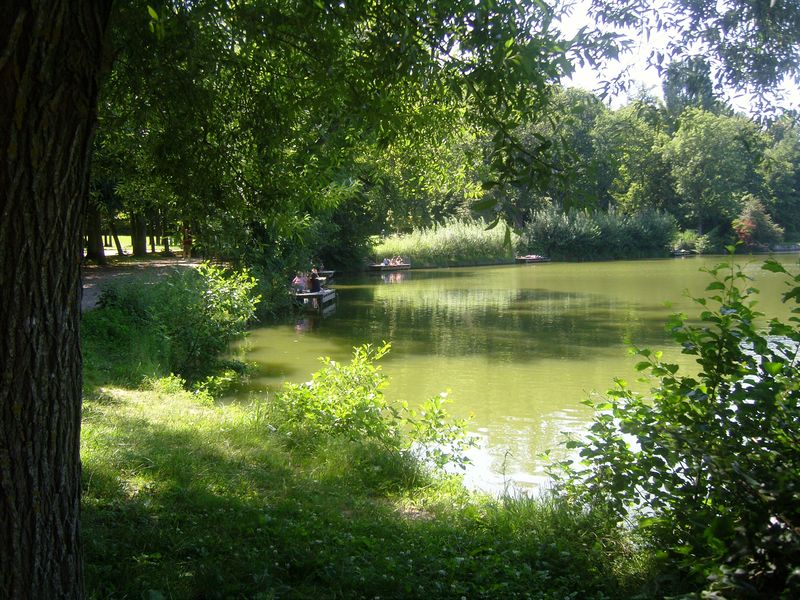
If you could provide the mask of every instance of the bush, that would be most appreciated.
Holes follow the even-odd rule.
[[[783,228],[776,224],[767,212],[761,200],[749,193],[743,199],[743,207],[739,216],[733,221],[732,226],[739,239],[747,248],[756,249],[766,249],[772,244],[780,242],[783,238],[784,232]]]
[[[735,597],[797,597],[800,591],[800,370],[797,359],[800,346],[799,315],[790,318],[791,326],[772,319],[766,334],[757,330],[754,291],[739,267],[723,264],[711,270],[710,297],[694,299],[702,308],[699,325],[689,324],[683,316],[675,316],[669,327],[686,354],[696,357],[698,374],[680,374],[678,365],[666,363],[658,352],[638,350],[642,361],[636,366],[655,383],[648,398],[633,392],[621,380],[602,402],[594,403],[597,414],[586,440],[568,442],[569,447],[579,448],[585,469],[570,469],[561,491],[585,504],[606,509],[618,520],[632,519],[665,553],[665,559],[682,570],[686,580]],[[779,263],[767,261],[764,269],[785,274],[791,285],[783,300],[800,300],[800,276],[790,277]]]
[[[329,358],[321,359],[325,367],[313,374],[311,381],[301,384],[287,383],[274,402],[285,434],[312,444],[331,437],[361,444],[376,444],[394,453],[413,454],[441,468],[448,463],[464,464],[466,459],[461,452],[469,445],[463,420],[451,420],[442,406],[444,397],[438,396],[430,399],[418,410],[413,410],[405,403],[394,404],[387,401],[382,391],[386,384],[386,378],[375,363],[389,351],[390,345],[375,349],[368,345],[354,348],[353,360],[348,364],[337,363]]]
[[[700,234],[693,230],[685,230],[678,233],[673,240],[672,247],[673,251],[686,251],[700,254],[709,253],[711,246],[711,242],[708,236]]]
[[[135,279],[107,287],[100,296],[99,308],[87,313],[84,339],[88,346],[113,347],[123,354],[143,347],[146,351],[148,368],[138,373],[138,379],[148,375],[161,376],[173,373],[193,382],[214,370],[218,356],[227,349],[229,342],[236,336],[242,334],[252,317],[260,297],[253,293],[256,282],[246,271],[230,272],[207,263],[192,269],[176,272],[163,280],[152,282]],[[136,371],[136,355],[125,361]],[[91,355],[102,362],[103,356]],[[103,342],[98,342],[97,336],[103,336]]]
[[[663,256],[669,248],[676,231],[676,223],[673,217],[666,213],[653,210],[645,210],[629,215],[613,212],[593,212],[585,210],[574,210],[563,212],[554,206],[531,212],[522,236],[523,252],[541,254],[557,259],[578,260],[595,259],[637,258],[653,256]]]

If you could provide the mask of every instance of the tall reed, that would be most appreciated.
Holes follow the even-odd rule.
[[[519,236],[512,232],[508,235],[505,225],[499,225],[492,229],[487,229],[487,225],[482,219],[466,221],[455,219],[450,219],[442,223],[428,228],[416,229],[410,233],[390,236],[382,241],[374,247],[374,258],[378,261],[385,257],[400,256],[418,267],[436,267],[466,265],[482,265],[508,263],[513,261]]]

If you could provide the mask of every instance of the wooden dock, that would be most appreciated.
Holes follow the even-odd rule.
[[[302,309],[316,311],[325,314],[329,313],[336,300],[336,292],[332,289],[323,289],[318,292],[294,292],[293,297],[297,306]]]
[[[369,270],[373,272],[385,272],[407,270],[411,268],[410,263],[390,264],[385,265],[381,263],[375,264],[369,264]]]

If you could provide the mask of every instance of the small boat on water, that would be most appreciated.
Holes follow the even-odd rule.
[[[379,263],[375,264],[369,264],[369,270],[375,272],[383,272],[394,271],[407,270],[411,268],[410,263],[402,263],[388,264]]]
[[[551,258],[539,255],[525,255],[523,256],[516,256],[516,263],[534,263],[551,262]]]

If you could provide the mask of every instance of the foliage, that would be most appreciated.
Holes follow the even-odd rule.
[[[406,402],[395,404],[388,402],[382,393],[387,381],[376,362],[389,351],[389,343],[379,348],[373,348],[369,345],[354,348],[353,360],[348,364],[337,363],[329,358],[321,359],[325,367],[313,374],[311,381],[301,384],[287,383],[274,401],[281,423],[281,430],[294,439],[300,437],[307,442],[334,437],[365,444],[375,444],[402,455],[416,453],[435,466],[442,467],[451,462],[463,466],[467,461],[462,452],[472,443],[466,437],[466,423],[462,420],[451,420],[442,406],[444,397],[435,397],[428,400],[417,410],[411,409]]]
[[[644,0],[620,0],[612,3],[601,0],[592,0],[593,12],[606,24],[627,29],[665,32],[670,38],[666,54],[654,50],[649,59],[661,72],[665,70],[664,62],[685,61],[692,63],[699,56],[707,56],[713,66],[715,89],[728,88],[753,92],[759,100],[759,109],[770,111],[775,108],[769,104],[776,102],[775,89],[787,79],[797,79],[800,68],[800,6],[795,2],[753,2],[749,0],[735,0],[718,4],[688,0],[669,0],[665,3],[654,3]],[[697,75],[708,77],[705,69],[695,64],[691,69]]]
[[[678,215],[678,200],[669,162],[665,154],[665,146],[669,139],[664,131],[665,123],[664,107],[660,102],[645,96],[615,111],[608,111],[599,117],[592,131],[592,137],[597,157],[607,171],[609,193],[616,208],[625,212],[635,212],[646,208],[664,210]]]
[[[800,502],[800,382],[800,308],[794,307],[788,324],[771,319],[766,333],[759,330],[755,294],[741,268],[731,262],[710,270],[709,296],[695,299],[702,311],[696,325],[680,314],[668,324],[684,353],[696,358],[697,371],[682,375],[677,365],[663,361],[661,353],[640,349],[637,370],[644,372],[654,385],[648,398],[631,390],[621,379],[605,399],[594,404],[597,414],[586,439],[567,443],[580,451],[583,468],[573,468],[562,489],[585,504],[606,507],[618,520],[632,520],[665,552],[667,563],[677,565],[691,581],[729,597],[794,597],[800,590]],[[770,259],[762,268],[785,275],[790,286],[783,300],[797,302],[800,297],[800,276],[790,276],[780,264]]]
[[[776,225],[765,209],[761,200],[753,195],[748,195],[742,199],[743,204],[742,213],[733,221],[732,226],[742,243],[749,248],[767,248],[771,245],[782,240],[784,231],[780,226]]]
[[[685,230],[678,233],[674,239],[672,247],[673,251],[690,251],[699,254],[703,254],[709,252],[710,248],[710,240],[708,235],[702,235],[693,230]]]
[[[700,233],[721,225],[728,226],[739,212],[741,206],[740,199],[744,193],[759,193],[763,183],[756,169],[763,154],[764,137],[753,123],[740,116],[717,115],[697,109],[688,109],[681,115],[681,126],[666,146],[666,156],[670,163],[677,191],[680,195],[684,220],[683,225],[696,227]]]
[[[692,56],[679,60],[673,61],[668,65],[664,74],[662,87],[666,112],[674,128],[677,128],[677,122],[684,110],[690,107],[698,108],[705,111],[718,113],[723,107],[715,92],[711,76],[711,69],[707,60],[699,56]]]
[[[800,240],[800,124],[792,121],[787,117],[773,124],[769,131],[772,143],[765,151],[764,160],[760,166],[760,170],[770,194],[766,206],[770,213],[786,230],[787,236],[792,241]]]
[[[217,359],[234,337],[242,334],[252,318],[260,298],[252,292],[257,282],[246,271],[228,272],[220,267],[205,263],[196,268],[174,273],[162,280],[151,282],[134,279],[105,288],[101,294],[100,307],[87,313],[84,338],[90,348],[96,345],[116,347],[124,352],[130,347],[144,348],[147,355],[148,368],[136,376],[178,374],[188,380],[197,380],[213,368]]]
[[[523,242],[526,252],[541,254],[558,259],[577,259],[628,258],[652,256],[664,256],[676,231],[675,221],[669,214],[654,210],[645,210],[629,215],[612,212],[569,211],[563,212],[554,207],[533,212],[523,232]]]
[[[373,252],[376,258],[395,256],[402,256],[416,267],[499,264],[512,261],[518,236],[503,226],[488,228],[483,220],[461,220],[452,218],[439,225],[417,229],[406,235],[394,235],[382,240],[374,246]]]

